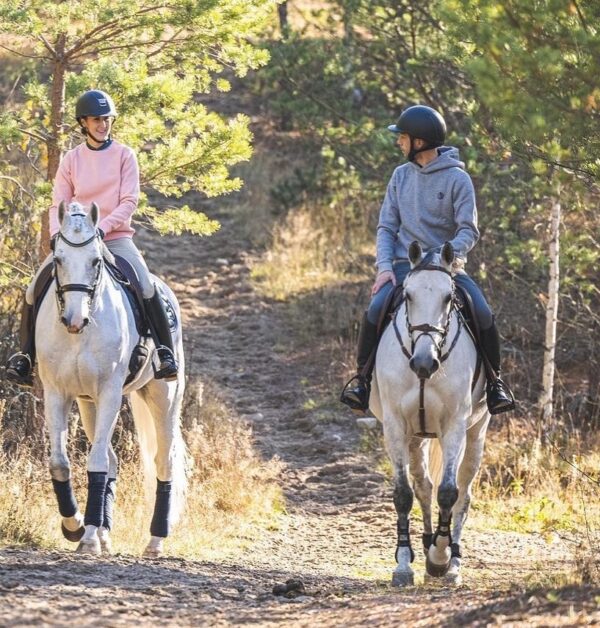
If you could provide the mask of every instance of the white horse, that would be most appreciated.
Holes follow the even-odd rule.
[[[176,381],[155,380],[150,357],[131,382],[125,385],[131,355],[139,340],[132,309],[124,291],[107,271],[103,255],[110,256],[97,231],[99,212],[97,205],[93,203],[89,214],[84,213],[80,205],[72,203],[67,211],[62,202],[59,207],[60,231],[55,242],[53,257],[54,279],[39,309],[35,336],[38,360],[38,372],[44,388],[45,413],[50,435],[50,471],[62,518],[62,532],[70,541],[80,541],[77,551],[91,554],[110,553],[110,531],[117,473],[117,460],[111,442],[123,395],[129,394],[147,480],[157,478],[156,498],[150,538],[144,555],[157,556],[162,553],[164,539],[184,507],[186,483],[185,447],[180,430],[180,413],[184,389],[184,375],[181,324],[177,328],[174,343],[180,371]],[[85,433],[92,444],[88,460],[88,498],[84,517],[79,510],[71,485],[70,463],[67,454],[68,417],[73,401],[77,401]],[[181,320],[176,298],[164,283],[154,278],[173,306],[177,320]]]
[[[413,488],[422,508],[424,528],[423,540],[427,573],[431,576],[444,577],[448,583],[460,583],[460,541],[471,498],[471,485],[480,465],[489,417],[485,400],[485,374],[479,363],[477,349],[456,307],[454,282],[451,275],[454,252],[450,244],[446,242],[440,254],[424,256],[418,242],[413,242],[409,250],[411,269],[404,282],[404,301],[380,340],[369,407],[383,425],[386,448],[394,469],[394,502],[398,517],[397,567],[393,574],[392,583],[397,586],[414,584],[414,572],[411,566],[414,556],[410,541],[409,517],[413,501]],[[432,525],[432,496],[434,481],[438,487],[439,522],[434,535]],[[429,455],[429,438],[437,438]]]

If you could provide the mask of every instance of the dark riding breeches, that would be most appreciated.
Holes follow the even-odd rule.
[[[471,277],[464,272],[460,272],[454,276],[454,281],[469,294],[473,302],[480,329],[485,330],[489,329],[493,324],[493,314],[491,309],[487,302],[481,289]],[[370,323],[377,324],[380,319],[381,311],[390,292],[394,288],[391,281],[383,286],[372,298],[367,311],[367,316]],[[402,284],[410,270],[410,263],[407,261],[400,261],[395,263],[393,268],[398,286]]]

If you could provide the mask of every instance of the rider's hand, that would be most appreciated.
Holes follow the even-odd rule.
[[[391,281],[394,287],[396,284],[396,279],[395,274],[391,271],[381,271],[377,276],[371,292],[371,296],[375,295],[387,282]]]

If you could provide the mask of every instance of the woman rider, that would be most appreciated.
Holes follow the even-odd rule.
[[[381,209],[377,233],[377,276],[371,292],[372,298],[369,306],[363,317],[358,341],[357,374],[345,387],[340,400],[356,411],[366,412],[368,408],[371,378],[374,361],[371,357],[377,346],[377,325],[386,299],[395,285],[401,285],[409,271],[408,248],[412,241],[417,240],[425,252],[440,248],[447,240],[452,244],[457,258],[455,282],[469,294],[472,300],[480,332],[481,348],[491,368],[487,368],[487,402],[491,415],[515,409],[514,397],[508,387],[500,378],[500,340],[493,314],[480,288],[464,270],[467,255],[479,238],[474,188],[470,177],[464,169],[464,163],[458,160],[458,149],[443,145],[446,137],[446,124],[441,115],[430,107],[418,105],[407,108],[401,115],[396,124],[389,126],[389,130],[398,135],[397,144],[409,162],[396,168],[389,183]]]
[[[95,201],[101,210],[98,230],[110,252],[125,258],[134,268],[141,282],[146,316],[156,344],[159,365],[155,373],[156,379],[176,379],[178,366],[175,360],[169,322],[160,295],[151,278],[147,265],[132,239],[134,231],[131,225],[131,217],[137,207],[140,187],[137,159],[132,149],[114,140],[111,135],[112,127],[117,114],[113,99],[103,91],[91,90],[81,95],[76,104],[76,117],[85,141],[66,153],[61,161],[54,182],[50,221],[51,247],[60,228],[57,205],[62,201],[67,205],[73,201],[88,206]],[[6,368],[8,378],[23,386],[31,386],[33,382],[33,368],[35,361],[35,323],[33,311],[35,284],[43,268],[53,261],[50,254],[40,268],[26,292],[22,312],[20,332],[21,350],[9,358]]]

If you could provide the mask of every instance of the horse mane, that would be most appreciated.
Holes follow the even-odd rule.
[[[114,256],[103,241],[101,241],[101,247],[102,257],[110,264],[114,266],[116,266],[116,261]]]

